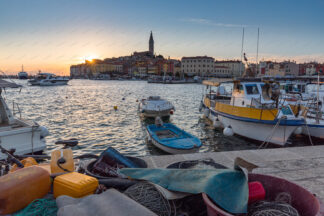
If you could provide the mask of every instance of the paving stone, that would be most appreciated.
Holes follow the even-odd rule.
[[[254,153],[260,157],[264,159],[262,160],[266,162],[269,161],[275,161],[290,160],[303,159],[303,157],[293,152],[287,150],[283,148],[278,148],[274,149],[269,149],[253,150],[249,150],[249,151]]]
[[[204,158],[208,159],[209,158],[213,159],[215,162],[216,163],[223,165],[229,168],[233,168],[234,166],[234,161],[233,159],[228,157],[224,152],[209,152],[204,154]]]
[[[245,150],[243,151],[231,151],[223,152],[226,156],[230,158],[231,158],[234,162],[235,158],[240,157],[243,159],[255,164],[259,166],[259,167],[263,167],[265,165],[264,160],[263,158],[256,153],[249,150]]]
[[[323,158],[324,156],[324,145],[320,146],[310,146],[300,147],[286,148],[286,150],[297,154],[301,156],[306,159],[309,158]]]
[[[152,163],[155,167],[164,168],[170,164],[181,161],[183,161],[185,160],[184,155],[166,155],[162,156],[156,156],[152,157],[153,162]]]

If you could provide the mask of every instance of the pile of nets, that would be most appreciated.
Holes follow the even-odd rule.
[[[151,184],[147,182],[140,182],[129,187],[124,193],[126,195],[137,202],[149,209],[155,213],[160,216],[167,216],[176,215],[175,213],[175,209],[174,202],[172,201],[167,200],[161,193],[161,192],[156,189],[156,187]]]
[[[253,203],[255,204],[251,205],[248,215],[249,216],[299,216],[299,215],[298,211],[289,204],[285,203],[274,202],[260,201],[262,202]]]
[[[35,200],[31,203],[25,208],[14,214],[14,216],[56,216],[57,214],[58,209],[56,204],[56,200],[54,199],[39,199]]]
[[[249,211],[248,216],[299,216],[298,212],[295,208],[291,206],[291,196],[289,193],[283,192],[276,195],[275,201],[261,201],[254,203],[253,204],[249,206]]]

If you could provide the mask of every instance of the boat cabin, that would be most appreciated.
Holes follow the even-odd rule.
[[[245,82],[235,81],[231,99],[230,104],[234,106],[244,107],[261,108],[271,108],[269,109],[276,108],[277,104],[276,100],[280,94],[278,85],[273,83],[257,82]]]
[[[233,82],[219,82],[212,80],[206,80],[202,82],[204,83],[202,84],[206,85],[205,93],[204,98],[205,103],[208,103],[204,105],[206,105],[210,107],[214,107],[216,102],[220,102],[229,104],[231,99],[232,92],[233,86]]]

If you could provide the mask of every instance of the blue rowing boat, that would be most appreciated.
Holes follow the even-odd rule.
[[[153,145],[166,152],[173,154],[179,154],[192,153],[197,152],[202,145],[201,140],[196,137],[185,131],[170,123],[166,123],[162,125],[157,125],[153,124],[147,126],[148,139],[152,142]]]

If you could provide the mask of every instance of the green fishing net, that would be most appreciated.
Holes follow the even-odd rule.
[[[54,199],[38,199],[36,200],[35,200],[31,203],[25,208],[12,215],[16,216],[56,216],[58,208],[57,209],[56,200]]]

